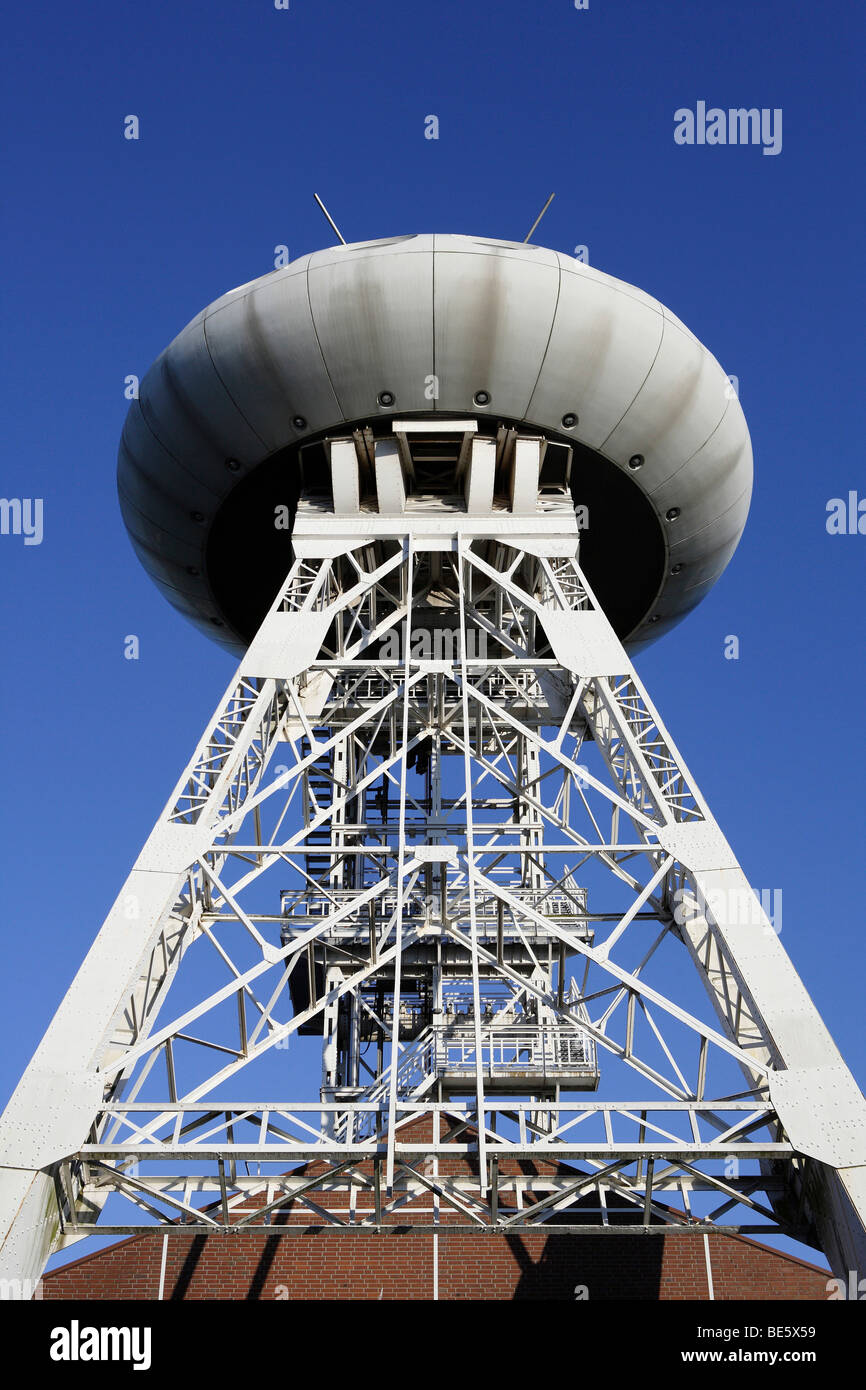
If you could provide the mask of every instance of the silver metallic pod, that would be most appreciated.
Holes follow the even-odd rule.
[[[273,533],[274,507],[290,504],[297,486],[300,446],[366,425],[381,432],[391,419],[427,414],[474,416],[492,434],[500,424],[522,426],[574,447],[572,482],[575,502],[586,504],[590,522],[582,538],[582,563],[621,637],[633,648],[669,629],[707,593],[727,565],[745,524],[753,482],[749,433],[737,398],[718,362],[672,313],[646,293],[553,250],[482,238],[437,233],[327,248],[233,290],[201,312],[164,351],[145,377],[129,412],[120,445],[118,487],[124,520],[142,563],[173,605],[229,650],[239,653],[250,639],[291,559],[288,536]]]

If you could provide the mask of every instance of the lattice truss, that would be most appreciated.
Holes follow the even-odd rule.
[[[774,1049],[688,858],[710,815],[574,559],[457,535],[451,550],[423,551],[407,539],[375,542],[334,559],[298,559],[150,840],[151,857],[164,846],[173,886],[161,907],[141,903],[134,872],[115,911],[153,913],[149,941],[95,1058],[104,1092],[85,1144],[51,1168],[63,1244],[99,1229],[121,1233],[162,1221],[201,1231],[267,1226],[301,1213],[305,1224],[348,1230],[400,1225],[477,1229],[646,1227],[779,1232],[814,1241],[801,1164],[769,1098]],[[305,669],[266,674],[256,653],[304,645],[316,647]],[[588,622],[596,642],[568,664],[554,650]],[[742,880],[755,931],[773,933]]]

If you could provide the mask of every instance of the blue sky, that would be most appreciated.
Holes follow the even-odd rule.
[[[2,1099],[12,1090],[232,673],[232,661],[171,611],[139,567],[122,527],[113,480],[127,373],[141,374],[190,317],[227,289],[272,269],[277,244],[296,256],[334,241],[312,195],[319,191],[349,241],[428,230],[522,239],[552,189],[557,196],[534,240],[567,252],[585,244],[591,264],[654,293],[694,330],[738,382],[756,457],[756,490],[747,531],[728,572],[700,608],[637,665],[753,885],[784,892],[782,939],[861,1086],[864,1082],[862,889],[866,744],[863,733],[865,535],[828,535],[827,501],[866,491],[861,445],[862,181],[856,161],[861,13],[848,3],[618,3],[438,1],[435,5],[296,0],[279,12],[271,0],[97,3],[48,3],[7,13],[3,108],[3,496],[44,499],[44,538],[38,546],[0,535],[4,633]],[[673,112],[698,103],[783,110],[783,148],[676,145]],[[123,140],[124,116],[139,115],[140,140]],[[139,636],[140,660],[123,659],[126,635]],[[439,140],[424,139],[426,115],[439,116]],[[724,659],[727,636],[740,638],[739,660]]]

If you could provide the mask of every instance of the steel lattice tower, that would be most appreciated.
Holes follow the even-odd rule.
[[[195,319],[151,369],[126,423],[119,473],[123,513],[139,554],[176,606],[242,657],[237,670],[0,1123],[0,1276],[35,1281],[50,1253],[98,1230],[116,1234],[183,1220],[182,1230],[260,1229],[289,1200],[349,1230],[404,1226],[508,1232],[538,1229],[583,1203],[580,1231],[604,1230],[609,1197],[634,1209],[628,1228],[782,1233],[822,1248],[836,1272],[865,1268],[866,1105],[632,664],[629,650],[669,627],[715,583],[742,533],[751,485],[751,457],[743,414],[719,366],[675,317],[645,294],[551,251],[460,237],[413,237],[323,251],[232,292]],[[504,1156],[560,1161],[542,1187],[499,1172]],[[299,1094],[298,1047],[322,1045],[320,1092]],[[456,1154],[473,1156],[473,1178],[440,1172]],[[233,1211],[253,1191],[267,1199],[239,1222]],[[327,1207],[335,1192],[352,1194],[339,1219]]]

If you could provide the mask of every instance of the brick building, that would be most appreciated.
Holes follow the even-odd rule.
[[[589,1300],[708,1300],[709,1291],[704,1242],[700,1236],[655,1234],[635,1235],[518,1234],[503,1236],[440,1234],[435,1252],[433,1235],[414,1233],[344,1235],[321,1232],[313,1234],[156,1234],[131,1238],[46,1274],[43,1284],[45,1299],[158,1299],[173,1300],[431,1300],[434,1296],[434,1267],[438,1262],[438,1298],[444,1300],[575,1299],[576,1288]],[[709,1260],[716,1300],[826,1300],[828,1272],[740,1236],[709,1236]],[[163,1244],[167,1258],[162,1275]]]
[[[466,1225],[466,1214],[442,1200],[437,1205],[439,1233],[405,1229],[410,1218],[429,1224],[436,1197],[431,1188],[416,1186],[399,1211],[385,1216],[381,1233],[341,1231],[328,1223],[326,1212],[339,1219],[373,1214],[373,1166],[366,1161],[355,1166],[352,1180],[329,1177],[303,1197],[294,1196],[272,1212],[266,1229],[201,1234],[177,1225],[134,1236],[47,1273],[43,1282],[45,1299],[198,1300],[513,1300],[709,1300],[711,1285],[715,1300],[826,1300],[828,1272],[741,1235],[670,1233],[659,1216],[641,1233],[557,1231],[557,1222],[619,1225],[636,1222],[635,1209],[612,1190],[603,1217],[584,1200],[571,1206],[567,1216],[552,1215],[538,1232],[522,1230],[507,1234],[449,1230],[449,1226]],[[514,1157],[500,1160],[503,1217],[542,1199],[550,1174],[578,1176],[572,1166]],[[280,1197],[279,1180],[262,1180],[261,1187],[231,1204],[231,1216],[238,1221]],[[458,1177],[471,1171],[472,1157],[441,1158],[438,1176]],[[306,1181],[325,1178],[330,1165],[310,1161],[291,1175]]]

